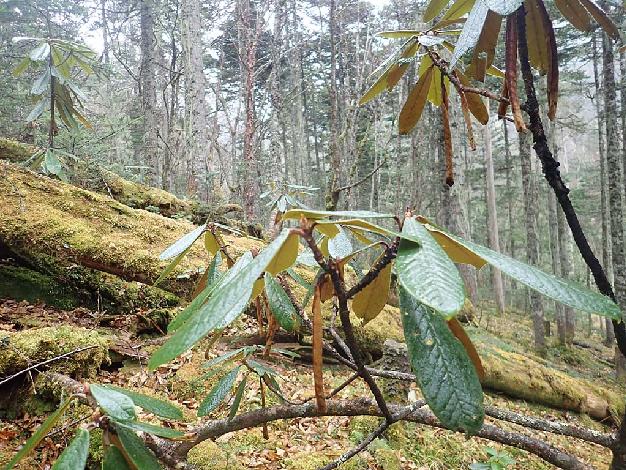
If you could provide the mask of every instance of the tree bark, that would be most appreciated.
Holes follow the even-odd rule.
[[[530,143],[527,134],[523,133],[519,133],[519,152],[521,165],[524,209],[526,232],[526,242],[527,260],[530,265],[534,266],[538,266],[539,254],[536,223],[536,191],[532,170],[530,151]],[[541,295],[531,289],[530,294],[530,303],[533,321],[534,343],[536,349],[542,351],[545,347],[545,334],[543,305]]]
[[[495,180],[491,142],[491,131],[488,123],[483,127],[484,149],[486,176],[486,190],[489,246],[492,249],[500,253],[500,247],[498,227],[495,185]],[[506,304],[505,302],[504,289],[501,272],[493,267],[491,269],[493,287],[497,309],[500,314],[504,313]]]

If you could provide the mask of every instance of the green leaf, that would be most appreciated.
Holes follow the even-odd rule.
[[[206,302],[211,295],[219,286],[233,278],[237,274],[248,264],[252,261],[253,257],[251,252],[245,252],[235,263],[219,280],[210,284],[207,280],[207,285],[203,291],[199,293],[185,309],[177,315],[174,319],[168,326],[168,333],[173,333],[189,319],[192,315],[196,313],[201,306]]]
[[[45,97],[38,101],[38,102],[28,115],[26,119],[26,122],[31,122],[38,118],[43,112],[49,103],[49,97]]]
[[[31,62],[31,61],[30,57],[26,57],[20,61],[17,66],[13,69],[12,73],[14,77],[18,77],[19,76],[27,69]]]
[[[293,219],[299,220],[301,216],[311,220],[323,219],[330,217],[336,217],[352,219],[365,218],[394,218],[393,214],[378,213],[369,211],[328,211],[301,209],[292,209],[282,214],[281,218],[284,220]]]
[[[89,432],[82,428],[78,428],[76,435],[72,441],[59,457],[52,467],[52,470],[81,470],[85,468],[89,450]]]
[[[54,150],[55,149],[48,149],[46,152],[44,162],[44,167],[47,172],[56,176],[63,180],[65,176],[61,163]]]
[[[405,339],[411,364],[419,386],[431,410],[444,425],[453,430],[462,430],[469,434],[475,434],[482,426],[484,419],[483,392],[474,366],[468,357],[463,346],[454,336],[441,315],[412,297],[401,285],[399,291],[400,307]]]
[[[239,372],[240,366],[237,366],[221,379],[212,389],[200,405],[197,414],[201,417],[209,414],[218,407],[230,392]]]
[[[275,376],[279,375],[277,371],[266,365],[253,359],[247,359],[246,363],[259,377],[270,376]]]
[[[456,0],[450,8],[442,18],[441,22],[442,21],[457,19],[463,16],[470,11],[474,4],[476,0]]]
[[[117,427],[121,426],[131,430],[136,431],[145,432],[153,435],[170,439],[175,439],[183,437],[184,433],[180,431],[174,429],[162,427],[157,425],[136,421],[128,421],[122,422],[116,421]]]
[[[419,239],[420,245],[407,240],[402,240],[398,250],[396,265],[399,283],[414,297],[422,303],[438,311],[448,319],[452,317],[463,307],[465,299],[464,285],[457,268],[445,252],[423,225],[411,217],[404,220],[403,233],[407,233]]]
[[[393,39],[410,38],[423,34],[424,32],[420,30],[393,30],[391,31],[382,31],[376,34],[376,36]]]
[[[289,332],[296,331],[301,327],[301,318],[281,284],[274,279],[269,273],[265,273],[265,290],[270,309],[275,319],[282,328]]]
[[[102,470],[131,470],[127,462],[120,450],[114,446],[107,446],[103,459]]]
[[[50,83],[50,71],[47,67],[45,70],[34,82],[30,92],[33,95],[39,96],[48,91]]]
[[[208,361],[201,366],[204,368],[213,368],[223,363],[232,361],[245,356],[245,348],[239,348],[227,352]]]
[[[210,295],[207,301],[178,328],[170,339],[155,352],[149,362],[149,368],[153,369],[173,359],[187,350],[213,330],[224,328],[238,318],[248,303],[252,294],[254,282],[258,279],[286,241],[290,230],[284,229],[281,234],[250,262],[241,268],[240,272],[229,277],[230,271]]]
[[[188,252],[192,246],[189,246],[182,252],[175,257],[166,267],[155,281],[152,286],[156,286],[161,283],[164,279],[168,277],[176,267],[182,260]]]
[[[32,61],[42,61],[47,59],[50,52],[50,45],[46,42],[44,42],[30,52],[29,56]]]
[[[134,407],[134,403],[131,398],[124,394],[104,386],[96,384],[90,384],[89,390],[103,412],[110,417],[118,421],[131,421],[137,418]]]
[[[57,410],[52,413],[26,442],[23,446],[4,468],[4,470],[10,470],[22,459],[36,447],[43,438],[47,435],[54,425],[61,417],[70,404],[73,398],[71,397],[61,404]]]
[[[146,470],[159,470],[162,468],[154,455],[146,446],[142,439],[137,436],[133,431],[122,426],[117,425],[115,428],[116,432],[125,451],[128,456],[137,469]]]
[[[181,409],[165,400],[159,399],[146,395],[111,385],[101,386],[101,387],[107,389],[123,394],[132,400],[135,405],[160,417],[175,420],[183,419],[183,414]]]
[[[468,51],[475,46],[479,38],[488,13],[489,9],[485,0],[477,0],[470,12],[466,22],[458,39],[451,59],[449,68],[453,69],[460,57],[464,55]]]
[[[228,420],[232,420],[235,416],[238,410],[241,403],[247,381],[248,376],[246,374],[239,384],[236,391],[234,400],[231,406],[229,413]]]
[[[423,22],[428,23],[434,19],[448,4],[449,0],[430,0],[430,1],[424,13],[423,18]]]
[[[186,234],[165,250],[159,255],[159,260],[166,260],[174,257],[179,255],[189,248],[202,234],[206,229],[206,224],[203,224]]]
[[[482,246],[462,239],[456,236],[446,233],[449,237],[480,257],[493,266],[521,283],[554,300],[578,310],[610,317],[617,320],[622,319],[622,314],[618,306],[608,297],[592,291],[577,283],[561,279],[551,274],[546,273],[535,267],[526,264]]]

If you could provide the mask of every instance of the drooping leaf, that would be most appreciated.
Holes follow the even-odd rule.
[[[555,4],[560,12],[573,26],[581,31],[586,32],[591,31],[591,18],[586,10],[582,5],[579,0],[555,0]]]
[[[475,93],[464,93],[467,104],[470,111],[481,124],[486,125],[489,119],[489,114],[486,106],[485,106],[481,96]],[[468,77],[457,69],[456,68],[455,72],[463,86],[467,87],[471,86]]]
[[[274,317],[280,326],[287,331],[291,332],[299,330],[302,321],[298,313],[281,284],[274,279],[269,273],[265,273],[265,290],[270,309]]]
[[[608,297],[596,292],[589,290],[575,282],[561,279],[551,274],[546,273],[535,267],[526,264],[482,246],[450,234],[445,234],[450,238],[471,251],[499,270],[532,289],[554,300],[579,310],[606,316],[616,319],[621,319],[621,312],[618,306]]]
[[[136,415],[133,400],[127,395],[113,389],[97,384],[90,384],[89,390],[91,394],[96,401],[98,405],[106,415],[118,421],[131,421],[136,419]]]
[[[441,21],[452,20],[460,18],[469,12],[473,6],[476,0],[456,0],[444,15]]]
[[[183,251],[174,258],[163,270],[157,279],[154,281],[153,286],[157,286],[165,279],[169,276],[180,263],[188,252],[192,246],[189,246]]]
[[[111,385],[104,385],[101,387],[108,389],[113,390],[130,398],[135,405],[142,408],[147,411],[163,418],[175,420],[183,419],[182,410],[170,402],[143,394]]]
[[[446,79],[440,72],[439,76],[440,82],[441,106],[441,116],[443,143],[445,162],[445,184],[449,187],[453,186],[454,182],[453,159],[452,136],[450,126],[449,107],[448,92],[446,86]]]
[[[298,255],[299,243],[299,236],[295,233],[290,233],[285,241],[265,269],[272,275],[276,275],[292,266],[296,261]]]
[[[130,459],[137,469],[146,470],[159,470],[162,468],[155,456],[146,446],[142,439],[138,437],[134,431],[121,426],[116,426],[116,432],[127,456]]]
[[[355,314],[366,323],[374,319],[382,310],[385,306],[388,299],[391,281],[392,263],[388,263],[379,273],[374,280],[354,296],[351,307]]]
[[[52,470],[81,470],[85,468],[89,450],[89,431],[79,427],[74,438],[58,458],[52,467]]]
[[[544,24],[539,4],[543,0],[524,0],[524,4],[526,12],[526,18],[525,22],[526,26],[527,41],[529,60],[532,66],[543,74],[547,72],[549,66],[547,38],[548,32],[544,30]]]
[[[38,96],[48,92],[50,84],[50,71],[47,67],[42,74],[35,80],[31,89],[30,94]]]
[[[245,375],[239,384],[236,390],[234,399],[230,409],[228,419],[231,420],[235,417],[240,405],[245,391],[245,387],[247,382],[247,375]]]
[[[559,64],[557,47],[555,33],[553,29],[552,22],[549,16],[544,3],[540,0],[533,0],[537,3],[539,15],[543,24],[543,29],[546,33],[548,69],[547,70],[547,90],[548,110],[547,115],[550,120],[554,120],[556,116],[558,100],[559,76]]]
[[[454,335],[463,345],[468,356],[473,363],[480,380],[483,380],[485,376],[485,372],[479,355],[474,345],[461,324],[455,317],[447,321],[449,328]]]
[[[502,21],[502,17],[493,11],[488,11],[477,42],[473,50],[471,62],[467,70],[468,75],[479,81],[484,81],[485,76],[495,57],[495,51],[498,41]]]
[[[282,214],[281,219],[285,220],[292,219],[299,219],[302,217],[311,220],[323,219],[333,217],[337,217],[347,219],[370,218],[393,218],[394,214],[372,212],[370,211],[327,211],[303,209],[292,209]]]
[[[464,306],[465,296],[464,285],[457,268],[445,252],[421,223],[411,217],[405,219],[403,230],[420,239],[420,246],[406,240],[401,241],[397,256],[396,267],[399,282],[414,298],[439,312],[447,318],[454,316]]]
[[[27,117],[25,121],[27,122],[31,122],[38,118],[43,112],[46,108],[50,102],[48,97],[43,97],[45,98],[40,99],[35,106],[31,111]]]
[[[104,454],[102,466],[102,470],[131,470],[128,464],[121,451],[117,447],[110,445],[112,446],[107,446]]]
[[[46,42],[44,42],[30,52],[29,56],[32,61],[42,61],[47,59],[49,55],[50,51],[50,45]]]
[[[462,32],[457,41],[455,47],[454,52],[450,61],[450,69],[454,68],[458,60],[477,43],[486,20],[489,9],[485,0],[476,0],[464,25]]]
[[[14,77],[19,77],[28,67],[31,63],[31,61],[30,57],[26,57],[20,61],[17,66],[13,69],[12,73]]]
[[[423,18],[424,23],[428,23],[441,13],[441,12],[448,4],[449,0],[430,0],[430,1],[424,13]]]
[[[515,15],[507,16],[505,42],[505,80],[507,84],[507,89],[512,113],[517,132],[526,132],[526,127],[521,112],[521,107],[517,91],[517,55],[518,39],[517,20]]]
[[[44,167],[47,172],[58,177],[62,180],[65,180],[65,175],[60,161],[54,149],[47,149],[44,160]]]
[[[418,81],[411,91],[399,115],[399,133],[403,135],[408,134],[416,125],[420,118],[426,102],[433,75],[433,65],[426,72],[421,75]]]
[[[313,339],[312,340],[313,356],[312,360],[314,381],[314,388],[317,408],[321,412],[326,411],[326,405],[323,374],[323,321],[321,313],[321,294],[319,283],[315,288],[315,293],[313,298],[312,307]]]
[[[289,235],[289,230],[285,228],[258,256],[248,263],[242,266],[236,274],[230,274],[234,267],[229,270],[223,280],[211,291],[207,293],[208,301],[199,300],[199,308],[189,314],[187,319],[178,327],[168,341],[164,344],[154,353],[149,362],[149,367],[153,369],[173,359],[187,350],[209,333],[216,329],[223,329],[239,317],[250,299],[253,289],[253,284],[261,275],[280,250]]]
[[[240,366],[237,366],[222,378],[211,390],[208,395],[199,406],[197,414],[201,417],[209,414],[219,406],[230,392],[240,370]]]
[[[203,224],[186,234],[162,252],[159,256],[159,260],[166,260],[177,256],[183,252],[191,246],[202,234],[206,229],[206,224]]]
[[[466,128],[467,137],[470,148],[472,151],[476,151],[476,145],[473,130],[472,122],[471,117],[471,113],[465,93],[460,89],[458,90],[461,104],[462,111]]]
[[[619,41],[621,36],[617,27],[606,13],[591,0],[579,0],[587,10],[610,37],[614,40]]]
[[[63,415],[63,414],[70,404],[73,398],[71,398],[61,403],[58,409],[48,416],[48,418],[39,426],[35,432],[26,442],[11,460],[5,465],[4,470],[10,470],[21,460],[33,450],[47,435],[56,423]]]
[[[260,377],[275,376],[279,375],[276,370],[261,362],[257,361],[253,359],[247,359],[246,364]]]
[[[419,386],[430,408],[440,421],[447,427],[454,430],[462,430],[469,434],[475,434],[482,426],[484,419],[483,393],[475,368],[468,357],[462,344],[454,337],[442,316],[414,298],[400,285],[399,290],[400,307],[405,339],[407,344],[410,361]]]

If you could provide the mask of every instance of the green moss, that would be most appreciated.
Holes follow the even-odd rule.
[[[98,428],[90,430],[90,434],[89,451],[87,468],[100,468],[102,460],[104,456],[103,441],[103,433],[101,429]]]
[[[401,464],[398,452],[392,449],[380,448],[374,451],[374,456],[376,463],[380,466],[382,470],[401,470]]]
[[[26,300],[31,303],[44,302],[49,305],[68,310],[78,307],[80,304],[75,292],[54,279],[53,277],[22,267],[4,265],[0,265],[0,298],[12,298],[18,300]]]
[[[82,347],[94,345],[97,347],[74,354],[63,360],[49,364],[48,370],[58,370],[75,378],[94,377],[102,364],[108,360],[107,348],[108,340],[94,331],[79,327],[61,326],[26,330],[15,333],[6,332],[1,334],[0,340],[5,346],[0,349],[0,376],[7,376],[31,365],[74,350]]]
[[[329,463],[332,460],[327,456],[315,453],[302,453],[285,459],[284,463],[287,470],[316,470]]]
[[[7,160],[14,163],[20,163],[27,160],[37,151],[36,147],[5,138],[0,138],[0,159]]]
[[[243,468],[237,461],[236,456],[227,453],[213,441],[208,440],[201,443],[190,450],[187,459],[190,464],[194,465],[200,470],[243,470]]]

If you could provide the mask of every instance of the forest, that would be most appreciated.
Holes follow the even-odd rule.
[[[1,469],[206,470],[418,470],[599,469],[626,470],[626,16],[626,3],[614,0],[328,0],[4,0],[0,2],[0,300],[0,465]]]

